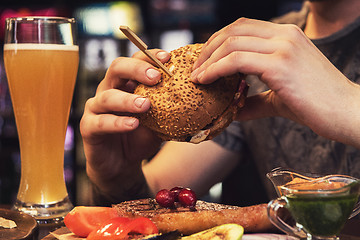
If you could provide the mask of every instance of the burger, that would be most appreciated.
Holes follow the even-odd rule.
[[[163,141],[176,141],[198,143],[212,138],[222,132],[233,120],[239,108],[243,106],[247,94],[248,86],[244,79],[244,75],[239,73],[221,78],[210,84],[196,84],[191,81],[190,77],[192,70],[192,66],[200,54],[203,44],[192,44],[177,49],[170,52],[170,60],[164,64],[173,75],[171,77],[161,69],[161,80],[155,86],[148,86],[140,83],[136,88],[134,93],[150,99],[151,106],[148,112],[137,115],[141,124],[154,131]]]

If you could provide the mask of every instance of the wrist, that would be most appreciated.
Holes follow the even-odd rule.
[[[103,172],[95,170],[88,166],[87,167],[87,173],[92,184],[96,191],[93,191],[94,198],[106,199],[114,203],[122,202],[123,201],[136,199],[150,197],[149,188],[147,182],[141,168],[141,162],[139,164],[130,168],[127,167],[121,168],[125,171],[119,171],[114,174],[107,174]]]

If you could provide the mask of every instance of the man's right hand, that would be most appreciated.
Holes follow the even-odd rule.
[[[131,58],[120,57],[113,61],[104,78],[98,86],[95,96],[87,101],[85,107],[83,116],[80,125],[80,130],[82,135],[85,153],[87,161],[87,173],[92,182],[103,190],[107,191],[111,191],[112,186],[111,182],[115,179],[128,174],[130,178],[141,174],[140,162],[145,158],[149,157],[157,151],[161,143],[160,139],[155,136],[152,131],[139,125],[139,120],[132,116],[135,114],[145,112],[150,108],[150,100],[132,93],[138,82],[150,85],[154,85],[160,80],[161,74],[149,61],[143,53],[138,52]],[[164,62],[169,59],[169,54],[159,50],[152,50],[154,54],[158,56],[160,60]],[[113,184],[120,184],[116,180]]]

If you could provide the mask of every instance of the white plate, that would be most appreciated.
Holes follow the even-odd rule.
[[[276,234],[244,234],[242,238],[242,240],[271,240],[298,240],[298,238],[292,237],[292,236]]]

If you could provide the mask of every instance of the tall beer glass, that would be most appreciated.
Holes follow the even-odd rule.
[[[13,208],[25,212],[35,217],[39,223],[55,223],[61,221],[68,211],[73,207],[69,199],[64,178],[64,142],[79,60],[78,47],[76,40],[74,19],[55,17],[25,17],[21,18],[6,18],[6,29],[4,45],[4,61],[16,122],[20,145],[21,161],[21,179],[16,201]]]

